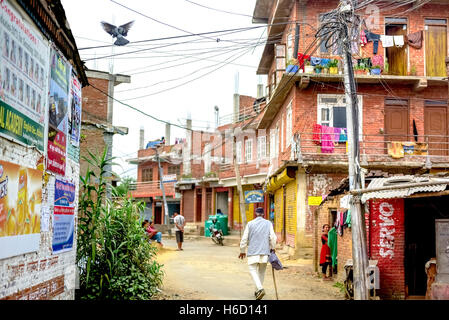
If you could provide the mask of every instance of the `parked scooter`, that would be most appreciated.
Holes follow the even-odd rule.
[[[223,242],[224,238],[222,230],[217,228],[216,226],[217,220],[217,218],[212,219],[212,221],[213,224],[209,226],[210,236],[214,243],[219,244],[223,246]]]

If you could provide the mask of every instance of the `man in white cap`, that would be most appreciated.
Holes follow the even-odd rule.
[[[248,223],[245,229],[241,240],[240,247],[241,252],[239,256],[240,259],[244,259],[246,255],[245,251],[247,250],[249,270],[256,287],[255,295],[257,300],[260,300],[265,295],[265,291],[263,287],[263,283],[268,259],[270,252],[275,250],[276,242],[277,238],[274,232],[273,226],[271,222],[263,218],[264,214],[263,208],[256,208],[256,218]]]

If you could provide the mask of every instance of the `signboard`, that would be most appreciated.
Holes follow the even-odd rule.
[[[81,85],[77,77],[72,73],[71,82],[70,106],[69,130],[70,140],[72,145],[78,147],[80,142],[81,122]]]
[[[319,206],[323,200],[323,197],[321,196],[309,196],[308,199],[308,205],[311,206]]]
[[[176,182],[177,180],[177,175],[175,174],[171,174],[169,175],[163,175],[162,178],[162,182],[165,183]]]
[[[40,221],[42,201],[42,171],[25,167],[0,160],[0,259],[31,252],[38,251],[40,240]]]
[[[71,65],[67,63],[60,54],[53,49],[51,51],[51,65],[49,107],[48,117],[49,119],[47,157],[47,170],[60,175],[64,176],[65,172],[67,152],[68,118],[68,102],[70,85]]]
[[[44,130],[45,108],[47,103],[49,63],[49,49],[42,36],[34,32],[15,10],[9,5],[8,1],[4,0],[0,2],[0,134],[6,136],[26,145],[35,145],[39,150],[44,151]]]
[[[249,190],[251,191],[246,191],[244,192],[245,198],[245,203],[263,203],[264,201],[264,197],[263,190]]]
[[[75,193],[75,185],[61,180],[56,179],[55,184],[54,216],[53,219],[53,240],[52,245],[53,253],[58,252],[71,250],[73,248],[74,228]]]

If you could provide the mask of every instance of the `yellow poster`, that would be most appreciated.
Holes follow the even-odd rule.
[[[42,171],[25,167],[4,161],[0,161],[0,259],[38,250],[40,238],[40,220],[42,200]]]
[[[318,196],[309,196],[308,199],[308,205],[311,206],[319,206],[321,203],[323,199],[322,196],[316,197]]]

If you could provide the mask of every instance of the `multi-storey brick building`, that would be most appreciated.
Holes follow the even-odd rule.
[[[138,151],[137,158],[128,160],[129,163],[138,165],[137,178],[136,184],[132,186],[131,194],[135,199],[145,202],[145,209],[142,215],[147,219],[152,219],[157,224],[165,224],[165,212],[163,200],[163,192],[161,188],[161,181],[164,181],[164,189],[167,203],[168,217],[171,217],[176,212],[180,212],[180,194],[175,191],[174,184],[181,178],[182,166],[182,144],[168,145],[169,141],[169,137],[165,140],[167,144],[161,142],[156,149],[152,147],[151,142],[144,146],[144,129],[141,129],[140,148]],[[162,171],[162,177],[160,176],[159,165],[159,161]]]
[[[314,214],[323,199],[347,177],[346,116],[341,49],[337,46],[328,48],[322,43],[314,41],[324,14],[336,8],[340,1],[312,1],[290,0],[274,2],[265,0],[257,0],[252,21],[268,24],[268,39],[257,72],[268,76],[268,93],[266,110],[257,128],[267,130],[270,144],[270,164],[274,167],[266,186],[269,194],[273,194],[275,209],[275,229],[279,239],[289,247],[292,254],[301,254],[313,246]],[[448,166],[448,94],[445,58],[448,54],[447,37],[447,24],[449,16],[449,3],[445,1],[425,1],[378,10],[374,3],[355,12],[361,17],[358,36],[353,39],[352,54],[355,66],[359,112],[360,163],[366,176],[375,169],[390,174],[412,175],[444,171]],[[407,266],[402,265],[403,276],[410,284],[412,272],[421,272],[423,265],[413,266],[409,263],[423,252],[412,252],[413,243],[409,242],[397,256],[407,257]],[[399,207],[398,212],[405,213],[405,219],[396,222],[412,236],[419,227],[407,213]],[[434,224],[429,223],[423,233],[433,235]],[[285,72],[289,64],[300,65],[292,72]],[[377,66],[381,66],[381,74],[376,74]],[[405,286],[403,281],[401,292],[405,295]],[[432,214],[432,222],[439,216]]]

